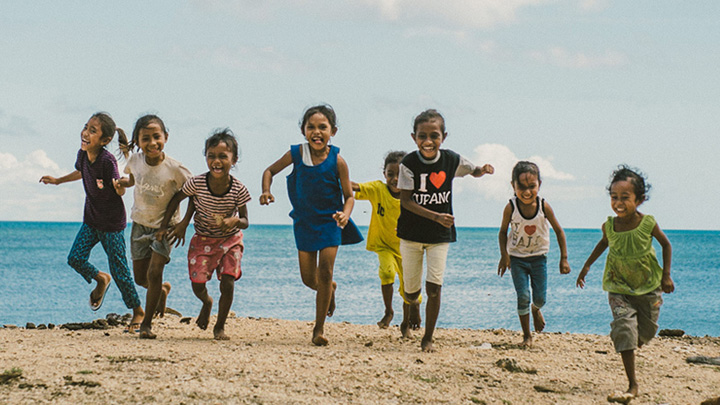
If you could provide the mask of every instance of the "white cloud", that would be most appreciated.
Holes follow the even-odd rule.
[[[478,165],[491,164],[495,170],[494,175],[487,175],[478,180],[466,177],[457,181],[458,191],[465,189],[476,190],[487,199],[497,201],[506,201],[513,193],[511,185],[511,175],[514,165],[521,160],[528,160],[538,164],[543,182],[543,195],[548,191],[555,191],[551,194],[586,195],[587,191],[582,191],[574,184],[575,176],[557,169],[554,166],[552,157],[533,156],[526,158],[520,158],[505,145],[497,144],[483,144],[476,147],[473,155],[468,158]],[[547,190],[545,188],[546,183],[550,183]]]
[[[81,220],[84,195],[80,181],[72,185],[63,185],[58,187],[39,183],[39,179],[44,175],[59,177],[72,171],[72,169],[63,169],[48,157],[44,150],[35,150],[20,160],[12,154],[0,152],[0,188],[7,191],[0,194],[0,220],[38,220],[61,221],[76,221]]]
[[[437,21],[438,25],[443,26],[450,24],[454,26],[476,28],[491,28],[499,24],[514,21],[517,11],[524,7],[553,2],[552,0],[451,0],[441,2],[434,0],[363,0],[362,2],[371,8],[375,9],[382,19],[392,21]]]
[[[599,54],[588,54],[581,52],[573,52],[561,47],[553,47],[546,50],[530,52],[529,56],[536,61],[541,63],[545,63],[561,67],[581,69],[586,68],[609,67],[622,67],[629,65],[629,59],[625,54],[617,51],[607,50],[603,53]]]

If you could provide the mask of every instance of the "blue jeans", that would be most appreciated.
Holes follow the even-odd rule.
[[[68,257],[68,264],[80,274],[89,284],[99,272],[97,268],[88,261],[92,249],[100,241],[108,257],[109,267],[112,278],[120,290],[124,302],[127,308],[135,308],[141,305],[127,261],[124,232],[105,232],[97,230],[83,223],[77,235]]]
[[[517,309],[519,315],[527,315],[530,311],[530,297],[531,299],[530,287],[532,287],[532,302],[535,307],[542,308],[546,302],[547,282],[547,259],[545,255],[522,258],[510,256],[511,261],[510,265],[513,282],[517,295]]]

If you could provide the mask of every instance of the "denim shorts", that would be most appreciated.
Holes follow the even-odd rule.
[[[526,257],[521,258],[512,256],[510,265],[513,282],[517,295],[517,310],[519,315],[527,315],[530,311],[531,296],[533,305],[538,308],[542,308],[546,302],[547,282],[547,259],[545,255]],[[532,292],[530,291],[531,286]]]

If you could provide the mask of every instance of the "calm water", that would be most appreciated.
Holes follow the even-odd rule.
[[[0,222],[0,324],[53,323],[88,321],[112,312],[127,313],[115,285],[109,289],[103,307],[96,313],[89,309],[88,296],[92,288],[66,264],[66,258],[80,224],[76,223]],[[509,272],[501,279],[496,272],[498,259],[497,228],[460,228],[458,232],[458,242],[451,245],[446,273],[439,327],[480,329],[497,328],[519,329],[515,306],[515,296]],[[270,317],[293,320],[314,320],[314,293],[301,283],[291,226],[253,225],[245,233],[246,250],[242,265],[244,275],[236,284],[233,309],[239,316]],[[660,317],[660,328],[680,328],[693,335],[720,336],[720,231],[666,231],[673,245],[673,278],[676,284],[676,293],[665,295]],[[572,274],[563,276],[558,271],[558,250],[553,236],[549,258],[548,302],[544,309],[549,331],[608,334],[611,316],[601,284],[604,256],[592,267],[585,290],[575,289],[575,279],[582,265],[601,235],[599,230],[572,230],[566,230]],[[346,321],[359,324],[373,324],[381,317],[383,310],[375,254],[365,250],[364,244],[341,247],[336,261],[335,278],[338,284],[337,299],[338,308],[332,322]],[[201,304],[193,295],[186,267],[186,246],[173,251],[171,261],[165,269],[165,279],[174,286],[167,304],[187,316],[196,316]],[[93,251],[90,261],[107,273],[107,260],[99,244]],[[401,317],[401,299],[395,296],[396,325]],[[210,295],[218,297],[218,281],[209,282]],[[139,288],[139,293],[144,303],[145,289]],[[194,230],[188,229],[188,240]],[[129,227],[125,237],[129,241]]]

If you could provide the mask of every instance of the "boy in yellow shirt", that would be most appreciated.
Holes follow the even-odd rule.
[[[410,329],[418,329],[421,321],[419,311],[412,311],[404,297],[402,261],[399,249],[399,240],[396,234],[397,221],[400,214],[399,190],[397,186],[399,171],[399,163],[406,154],[405,152],[394,151],[388,153],[385,158],[383,173],[386,181],[377,180],[364,183],[352,183],[352,188],[355,193],[355,200],[369,200],[372,205],[372,214],[368,232],[366,249],[374,252],[378,255],[379,263],[379,274],[385,310],[384,317],[376,324],[382,329],[388,328],[393,318],[392,299],[394,279],[397,273],[400,285],[399,292],[404,301],[403,306],[403,321],[400,326],[403,338],[410,338]]]

